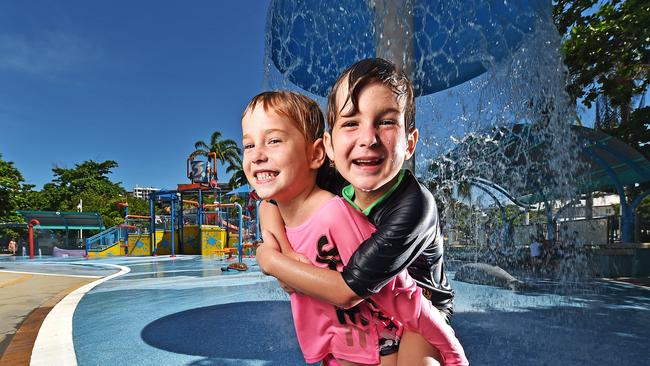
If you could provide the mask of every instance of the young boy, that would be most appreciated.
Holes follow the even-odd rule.
[[[268,92],[256,96],[247,107],[242,119],[244,155],[244,170],[250,182],[262,198],[275,200],[286,225],[286,231],[294,250],[308,258],[312,265],[333,270],[342,269],[360,242],[372,234],[374,229],[364,216],[340,198],[316,186],[316,174],[326,155],[321,138],[323,121],[317,104],[304,96],[288,92]],[[309,296],[297,293],[291,293],[292,311],[299,343],[308,363],[322,360],[328,362],[375,364],[379,361],[380,349],[379,338],[396,339],[399,325],[391,321],[391,316],[404,325],[421,333],[426,340],[440,349],[449,365],[466,365],[467,361],[461,347],[449,326],[436,315],[437,310],[422,296],[422,292],[403,270],[378,294],[369,301],[349,309],[342,309]],[[299,263],[293,260],[288,266]]]
[[[408,79],[390,62],[380,59],[366,59],[353,65],[340,75],[329,96],[327,117],[330,133],[325,134],[325,145],[329,156],[339,172],[351,185],[342,190],[343,197],[365,213],[378,230],[359,247],[341,273],[318,268],[301,263],[290,265],[292,259],[280,253],[269,235],[265,235],[265,243],[256,255],[263,270],[279,279],[286,287],[343,307],[348,307],[381,291],[385,284],[406,267],[431,303],[448,319],[452,313],[453,294],[444,272],[442,238],[440,234],[435,202],[430,192],[416,181],[410,172],[401,170],[403,163],[413,154],[419,133],[414,127],[415,105],[412,87]],[[403,337],[399,354],[400,364],[414,365],[441,359],[434,348],[420,352],[428,346],[418,334],[406,331]],[[262,218],[278,216],[265,204],[262,208]],[[283,244],[283,236],[276,224],[270,231]]]

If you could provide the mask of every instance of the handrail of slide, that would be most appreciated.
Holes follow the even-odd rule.
[[[129,219],[151,219],[151,216],[135,215],[127,215],[126,218]]]
[[[129,231],[137,228],[132,225],[128,225],[120,224],[107,229],[86,239],[86,252],[93,251],[100,251],[121,241],[127,241]]]

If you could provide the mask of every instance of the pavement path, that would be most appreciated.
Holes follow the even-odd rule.
[[[30,319],[30,329],[35,327],[36,332],[40,328],[40,324],[51,308],[63,297],[75,289],[96,279],[88,277],[74,277],[63,275],[54,276],[29,273],[0,272],[0,354],[3,354],[2,361],[9,361],[5,358],[11,358],[15,361],[25,353],[27,347],[31,355],[31,344],[25,345],[26,338],[22,336],[19,342],[14,342],[14,347],[9,347],[12,340],[17,341],[14,337],[25,320],[31,314],[35,315]],[[25,328],[23,333],[28,333],[29,329]],[[4,353],[9,348],[9,352]]]
[[[53,307],[67,295],[79,287],[116,272],[114,269],[99,268],[85,263],[80,263],[78,259],[66,261],[46,259],[28,260],[24,258],[2,255],[0,259],[0,365],[28,365],[34,342],[43,321]]]

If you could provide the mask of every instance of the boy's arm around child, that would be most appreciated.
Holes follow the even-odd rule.
[[[439,226],[437,207],[432,194],[418,182],[410,172],[406,171],[403,180],[389,197],[373,208],[368,217],[378,230],[361,244],[343,270],[342,276],[348,286],[360,297],[366,298],[380,291],[383,286],[408,266],[409,274],[422,286],[433,292],[431,302],[438,308],[448,313],[452,313],[453,293],[444,272],[443,253],[443,244]]]

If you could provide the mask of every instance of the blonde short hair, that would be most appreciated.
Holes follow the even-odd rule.
[[[325,124],[323,114],[318,104],[312,99],[301,94],[285,90],[279,90],[277,91],[269,91],[261,93],[253,97],[242,114],[242,118],[253,110],[257,105],[261,105],[267,113],[270,110],[291,120],[300,131],[308,142],[313,142],[320,138],[322,138]]]

